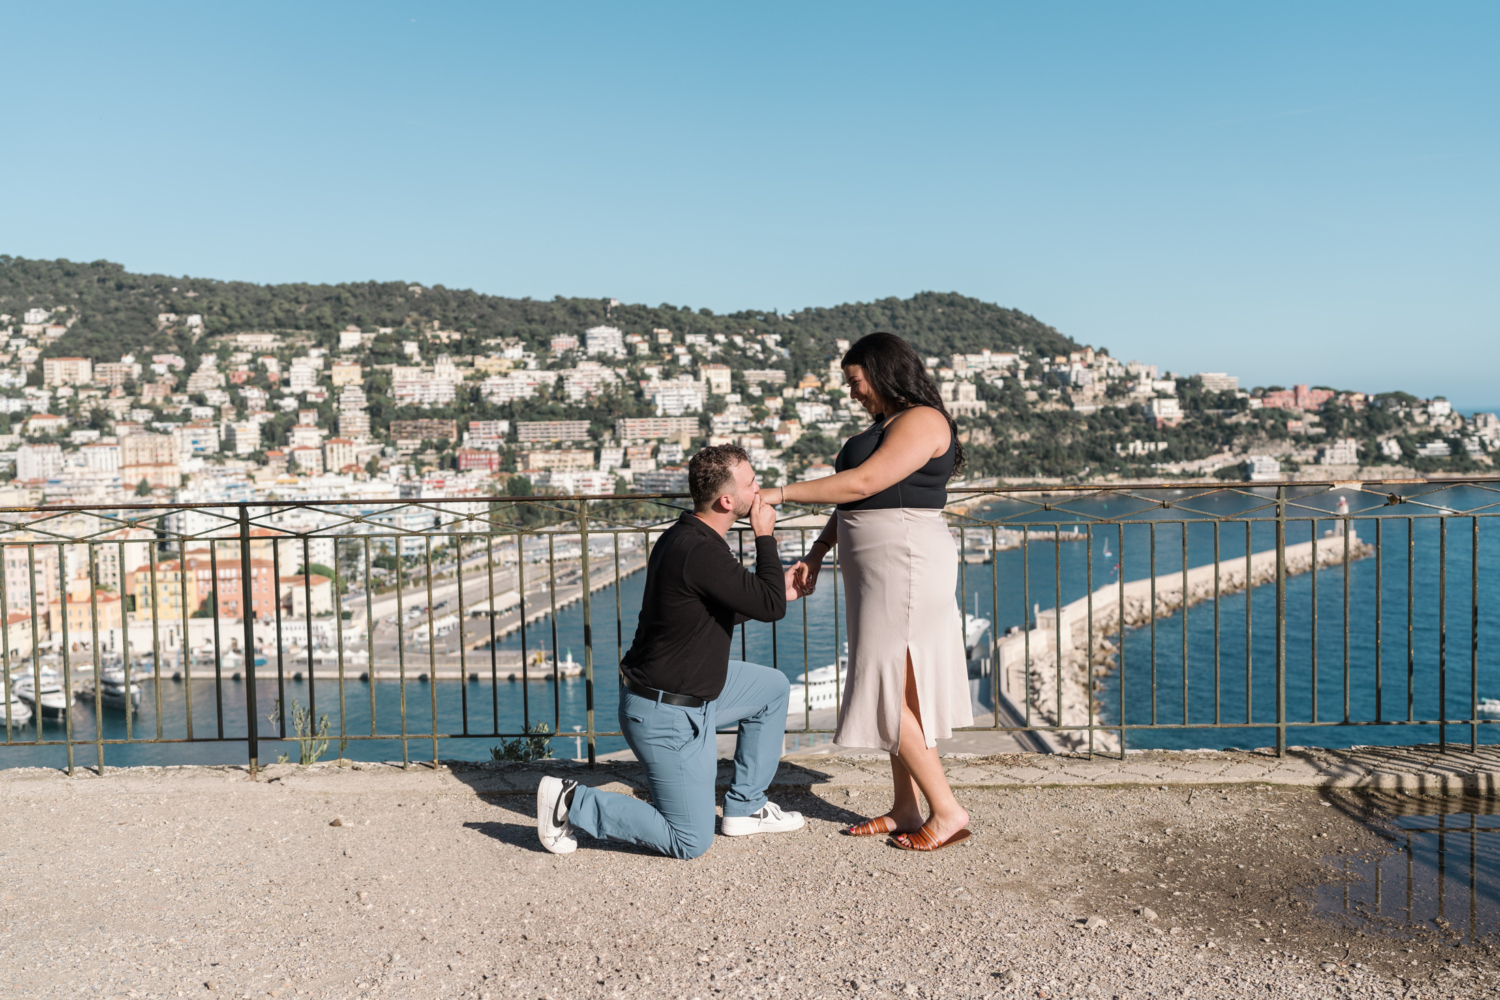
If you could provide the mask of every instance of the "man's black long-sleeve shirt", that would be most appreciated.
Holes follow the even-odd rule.
[[[756,569],[753,574],[743,568],[723,537],[693,513],[686,513],[658,539],[649,559],[639,621],[633,644],[622,660],[621,670],[630,680],[663,691],[711,700],[718,697],[724,687],[734,626],[746,620],[777,621],[786,614],[785,584],[775,541],[771,535],[756,537]]]

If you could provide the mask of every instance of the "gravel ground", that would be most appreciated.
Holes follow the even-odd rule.
[[[975,837],[962,847],[924,856],[836,833],[843,825],[885,809],[887,793],[847,789],[777,796],[810,818],[796,834],[719,840],[705,857],[685,863],[586,839],[574,856],[547,855],[535,840],[531,797],[478,795],[460,773],[364,765],[357,770],[274,768],[257,782],[232,769],[144,769],[96,778],[9,771],[0,776],[0,996],[537,998],[902,997],[1466,997],[1494,993],[1500,979],[1489,947],[1455,948],[1439,937],[1405,939],[1359,933],[1311,912],[1308,900],[1342,854],[1361,861],[1388,849],[1348,801],[1311,789],[1257,786],[965,789]]]

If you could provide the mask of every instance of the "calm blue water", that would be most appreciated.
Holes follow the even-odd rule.
[[[1479,697],[1500,697],[1500,667],[1494,652],[1500,629],[1493,593],[1500,569],[1500,528],[1481,517],[1477,528],[1479,608],[1471,613],[1473,520],[1447,520],[1446,595],[1440,587],[1439,521],[1415,521],[1411,537],[1411,615],[1408,621],[1408,530],[1405,516],[1385,516],[1380,566],[1380,625],[1377,629],[1377,560],[1371,557],[1348,565],[1347,634],[1344,566],[1331,567],[1313,575],[1293,576],[1287,586],[1286,699],[1289,743],[1324,746],[1436,742],[1437,726],[1395,725],[1401,720],[1468,715],[1474,669]],[[1199,727],[1128,732],[1127,746],[1173,748],[1269,745],[1274,742],[1275,696],[1275,592],[1269,585],[1251,592],[1248,645],[1244,592],[1187,610],[1185,667],[1182,614],[1159,620],[1151,627],[1127,632],[1122,669],[1105,675],[1100,695],[1106,721],[1128,723]],[[1027,608],[1069,602],[1124,575],[1130,581],[1157,574],[1181,570],[1185,532],[1178,524],[1161,524],[1137,524],[1095,526],[1091,543],[1035,541],[1025,550],[1003,551],[993,565],[965,566],[960,580],[964,609],[995,619],[1000,630],[1028,621]],[[587,685],[581,678],[566,681],[406,683],[407,735],[431,733],[435,700],[438,732],[473,732],[473,738],[442,741],[440,756],[484,760],[497,740],[483,733],[514,732],[541,721],[564,735],[553,747],[558,756],[574,756],[573,726],[586,726]],[[833,574],[825,569],[818,592],[775,626],[750,622],[735,641],[733,655],[779,666],[789,677],[829,663],[843,639],[842,593],[835,605]],[[615,729],[617,641],[631,642],[645,574],[635,574],[616,592],[610,587],[593,595],[596,728]],[[332,733],[370,734],[370,684],[347,681],[341,710],[337,681],[318,680],[315,688],[287,679],[284,695],[329,715]],[[205,743],[105,746],[107,765],[242,762],[244,746]],[[563,650],[583,660],[584,634],[581,604],[527,629],[526,649]],[[221,715],[212,681],[193,682],[194,736],[216,736]],[[163,736],[186,737],[186,685],[165,680],[161,688]],[[381,681],[373,685],[378,732],[399,731],[402,684]],[[11,746],[0,748],[0,764],[61,766],[64,748]],[[224,734],[244,735],[244,685],[226,680],[221,690]],[[1188,566],[1212,561],[1216,534],[1211,523],[1192,523],[1185,530]],[[351,741],[345,755],[357,759],[400,760],[399,739]],[[1221,524],[1217,542],[1222,559],[1246,554],[1245,524]],[[142,707],[133,722],[136,738],[155,734],[155,689],[146,681]],[[1462,511],[1493,497],[1476,489],[1452,489],[1440,501]],[[1149,504],[1117,499],[1086,506],[1093,517],[1120,516]],[[93,739],[96,725],[91,706],[78,702],[73,713],[75,738]],[[1333,522],[1292,521],[1287,530],[1289,545],[1331,528]],[[263,719],[275,711],[275,685],[262,682],[258,707],[263,735],[275,729]],[[1251,549],[1260,552],[1274,546],[1274,525],[1258,522],[1251,527]],[[103,738],[125,738],[124,713],[105,711]],[[431,758],[431,742],[413,739],[406,748],[413,759]],[[1374,520],[1360,520],[1355,529],[1363,541],[1375,541]],[[260,755],[266,761],[296,745],[267,742]],[[1371,516],[1419,513],[1409,505],[1369,510]],[[599,736],[600,754],[625,747],[620,737]],[[1468,725],[1450,725],[1447,740],[1468,743]],[[75,748],[77,764],[92,765],[96,750],[91,746]],[[1223,510],[1247,500],[1224,497],[1198,504]],[[488,657],[474,651],[467,669],[484,674]],[[1216,717],[1226,723],[1253,723],[1249,728],[1206,730]],[[1080,518],[1058,511],[1041,516],[1060,520],[1065,531]],[[44,736],[60,739],[61,725],[47,719]],[[518,632],[500,642],[503,650],[522,647]],[[1446,624],[1446,657],[1440,659],[1439,624]],[[1479,742],[1500,742],[1487,727],[1479,727]],[[1164,521],[1185,514],[1164,509],[1152,515]],[[1346,719],[1367,725],[1310,727]],[[1315,500],[1321,510],[1333,511],[1333,497]],[[1004,516],[1011,508],[996,504],[987,516]],[[1356,498],[1356,515],[1373,500]],[[13,738],[35,738],[31,727]],[[1319,544],[1343,545],[1337,536]]]

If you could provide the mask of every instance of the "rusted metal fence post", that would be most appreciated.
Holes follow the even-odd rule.
[[[596,751],[593,658],[593,642],[591,614],[590,559],[588,515],[589,500],[585,498],[578,501],[578,518],[581,552],[581,593],[584,647],[585,702],[587,731],[588,763],[591,768],[596,765]]]
[[[1286,749],[1286,626],[1285,622],[1286,594],[1286,486],[1277,486],[1275,532],[1276,562],[1275,595],[1276,607],[1275,655],[1276,713],[1276,756],[1284,756]]]
[[[250,526],[247,504],[241,504],[239,512],[239,535],[241,560],[241,608],[244,633],[243,644],[244,671],[246,696],[248,761],[251,778],[256,778],[258,771],[258,724],[256,690],[253,593],[253,573],[251,559]],[[277,585],[272,582],[273,593]],[[220,612],[216,605],[215,614]]]

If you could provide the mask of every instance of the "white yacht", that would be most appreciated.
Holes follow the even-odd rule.
[[[33,673],[24,668],[12,675],[12,691],[15,696],[41,710],[44,715],[59,716],[66,710],[71,702],[71,696],[64,690],[58,673],[50,668],[44,668],[41,672],[40,694],[38,694]]]
[[[103,707],[129,710],[133,711],[138,708],[141,698],[141,687],[132,681],[127,690],[124,669],[119,667],[103,670],[100,675],[100,694],[99,701]],[[95,701],[94,682],[91,672],[86,674],[85,679],[78,692],[80,699],[88,701]]]
[[[1492,698],[1478,699],[1477,706],[1479,716],[1494,717],[1500,716],[1500,699]]]
[[[816,711],[836,708],[848,670],[847,641],[837,662],[799,675],[790,688],[788,715],[794,717],[808,709]],[[990,626],[990,620],[965,613],[965,658],[972,660],[980,650],[979,645]]]
[[[21,699],[12,686],[11,699],[9,705],[9,715],[11,727],[17,727],[25,725],[30,722],[34,714],[30,705]],[[3,714],[4,702],[0,699],[0,724],[3,724],[4,718]],[[0,693],[0,698],[3,698],[3,693]]]

